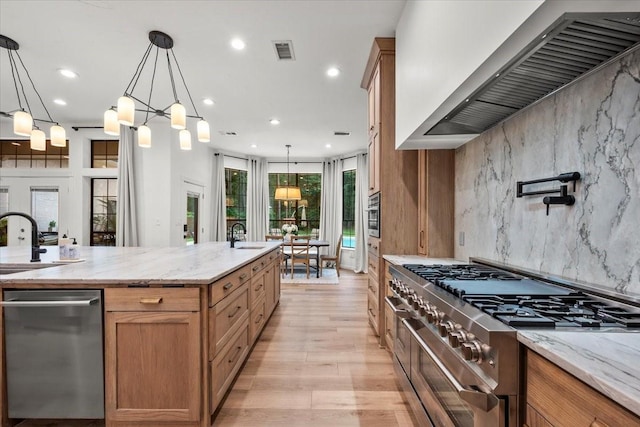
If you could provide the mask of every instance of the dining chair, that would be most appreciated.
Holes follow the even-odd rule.
[[[320,266],[319,264],[320,271],[320,275],[322,275],[322,268],[325,261],[331,261],[335,262],[335,266],[336,272],[338,277],[340,277],[340,255],[343,237],[342,233],[339,237],[337,245],[336,250],[335,256],[329,255],[320,255]]]
[[[310,240],[308,236],[298,236],[291,239],[286,246],[290,246],[291,274],[291,278],[295,277],[294,276],[294,269],[296,264],[306,264],[306,270],[307,280],[309,277],[310,260],[309,253],[309,240]]]
[[[281,277],[285,277],[288,267],[288,261],[290,258],[290,254],[286,245],[281,245],[281,252],[280,250],[282,256],[280,264],[280,269]],[[264,236],[266,241],[278,241],[283,242],[285,237],[281,234],[268,234]]]

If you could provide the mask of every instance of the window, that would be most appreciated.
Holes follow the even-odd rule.
[[[225,168],[226,209],[227,225],[227,236],[229,236],[230,228],[234,223],[239,222],[243,223],[246,228],[246,212],[247,190],[247,171],[229,168]]]
[[[96,178],[92,179],[91,216],[92,220],[91,239],[91,246],[115,246],[116,221],[117,207],[117,179],[113,178]]]
[[[319,228],[321,193],[321,174],[317,173],[297,174],[273,173],[269,175],[269,195],[270,199],[269,220],[269,229],[281,229],[285,222],[295,222],[299,229],[298,234],[302,234],[315,235]],[[295,200],[289,201],[275,200],[275,188],[284,185],[292,185],[300,187],[301,191],[302,200]]]
[[[57,188],[31,188],[31,215],[36,222],[39,232],[39,240],[41,245],[58,245],[58,234],[57,230],[58,216],[59,197]]]
[[[342,246],[346,248],[355,248],[355,194],[356,172],[355,170],[343,171],[343,222],[342,226],[343,240]]]
[[[118,168],[118,147],[119,141],[113,140],[91,140],[91,150],[92,168]]]
[[[57,147],[51,146],[50,141],[46,141],[46,147],[45,151],[41,151],[31,150],[29,140],[4,140],[0,142],[0,168],[68,168],[69,154],[68,143],[66,147]]]

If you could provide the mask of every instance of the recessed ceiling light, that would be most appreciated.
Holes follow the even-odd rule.
[[[67,102],[61,99],[54,99],[53,102],[58,105],[65,106],[63,105],[67,105]]]
[[[78,76],[78,74],[71,70],[67,69],[58,69],[59,73],[64,76],[71,79],[79,77]]]
[[[340,70],[336,67],[332,67],[327,70],[327,75],[330,77],[335,77],[339,75],[340,74]]]
[[[257,145],[255,144],[251,144],[251,148],[257,148]]]
[[[206,99],[203,99],[203,103],[206,105],[207,105],[211,106],[215,104],[215,103],[212,99],[208,98],[204,98]]]
[[[278,125],[280,124],[280,120],[279,120],[275,118],[274,118],[270,120],[270,124],[274,125]]]
[[[327,148],[331,148],[331,144],[326,144],[325,147]]]
[[[238,38],[236,38],[231,41],[231,45],[234,49],[239,50],[243,50],[246,46],[246,45],[244,41]]]

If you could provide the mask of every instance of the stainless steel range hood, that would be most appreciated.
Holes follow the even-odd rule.
[[[425,136],[478,134],[492,127],[506,118],[583,76],[598,69],[606,63],[633,48],[640,46],[640,12],[636,13],[614,13],[606,14],[598,13],[566,14],[546,31],[533,41],[518,55],[501,69],[495,71],[494,76],[483,84],[452,110],[441,120],[424,134]]]

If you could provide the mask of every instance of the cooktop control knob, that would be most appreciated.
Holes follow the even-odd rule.
[[[453,324],[455,323],[449,320],[450,321],[444,321],[440,323],[438,328],[439,332],[442,337],[446,337],[452,332],[458,329],[460,325]]]
[[[412,305],[415,310],[418,310],[420,305],[420,302],[418,297],[416,296],[414,296]]]
[[[459,347],[462,342],[465,341],[465,335],[464,331],[453,331],[448,334],[448,338],[449,342],[450,345],[455,348]]]
[[[432,309],[427,312],[427,319],[429,323],[437,324],[442,318],[443,317],[443,313],[439,311],[436,307],[433,307]]]
[[[468,361],[475,362],[482,362],[482,348],[480,342],[475,340],[471,341],[462,343],[462,351],[464,359]]]
[[[419,312],[420,316],[425,316],[427,312],[428,308],[428,303],[424,303],[422,300],[419,307]]]

